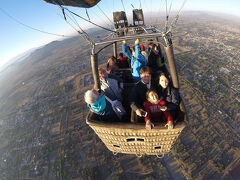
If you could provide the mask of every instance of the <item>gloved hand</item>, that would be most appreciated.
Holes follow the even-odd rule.
[[[135,42],[135,44],[139,44],[139,39],[136,39]]]
[[[126,41],[124,40],[121,42],[124,44],[126,44]]]

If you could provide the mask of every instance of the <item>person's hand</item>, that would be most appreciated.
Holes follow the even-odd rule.
[[[164,126],[167,127],[169,128],[167,129],[173,129],[173,123],[174,122],[170,121]]]
[[[149,120],[147,121],[145,126],[147,130],[151,130],[154,126],[154,124]]]
[[[126,44],[126,41],[124,40],[121,42],[124,44]]]
[[[161,106],[160,109],[162,111],[166,111],[167,109],[167,107],[165,106]]]
[[[135,44],[139,44],[139,39],[136,39],[135,42]]]
[[[142,115],[142,110],[140,108],[136,110],[136,114],[141,117]]]

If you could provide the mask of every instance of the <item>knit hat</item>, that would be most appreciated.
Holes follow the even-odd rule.
[[[140,44],[140,47],[141,51],[144,51],[145,49],[144,45]]]

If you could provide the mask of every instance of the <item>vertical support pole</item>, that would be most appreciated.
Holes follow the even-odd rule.
[[[98,56],[99,55],[95,54],[95,45],[92,45],[91,58],[91,63],[92,71],[94,82],[94,89],[100,90],[100,83],[98,71]]]
[[[117,59],[117,42],[114,42],[113,45],[113,54]]]
[[[173,84],[173,87],[178,89],[179,87],[178,73],[177,72],[175,61],[173,49],[173,46],[171,42],[165,47],[165,50],[168,61],[170,72]],[[183,99],[180,103],[180,111],[185,113],[185,116],[183,116],[187,119],[183,119],[187,121],[188,121],[188,117],[186,113],[187,113],[184,104]]]
[[[177,71],[175,61],[174,55],[173,48],[172,44],[168,44],[165,48],[165,50],[168,61],[170,72],[173,84],[174,89],[175,88],[179,88],[179,84]]]
[[[164,47],[168,62],[171,76],[173,85],[173,87],[178,89],[179,88],[179,84],[178,75],[176,67],[174,55],[172,41],[171,39],[168,35],[164,37],[164,38],[166,45],[165,47]],[[182,113],[183,111],[185,115],[184,116],[184,120],[187,121],[188,121],[188,117],[187,115],[186,108],[185,108],[183,100],[180,103],[180,110]]]

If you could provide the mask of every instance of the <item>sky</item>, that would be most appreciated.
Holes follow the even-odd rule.
[[[42,33],[22,25],[23,24],[39,30],[55,34],[67,36],[72,36],[77,35],[75,29],[79,27],[73,23],[74,28],[65,22],[61,10],[57,6],[47,3],[42,0],[9,0],[5,1],[1,1],[0,6],[0,68],[12,58],[30,49],[35,48],[48,43],[54,40],[62,39],[64,37]],[[240,0],[187,0],[181,14],[184,14],[184,11],[208,11],[228,14],[240,17]],[[98,5],[87,10],[90,17],[91,21],[107,26],[111,24],[112,16],[112,11],[123,11],[121,0],[101,0]],[[166,0],[127,0],[123,0],[124,7],[129,15],[130,15],[132,8],[131,3],[136,8],[140,8],[140,1],[143,12],[165,12]],[[171,11],[178,11],[184,1],[185,0],[168,0],[166,1],[169,8],[172,1]],[[84,8],[67,7],[71,10],[87,19],[86,12]],[[81,28],[85,30],[90,27],[94,27],[92,25],[81,20],[76,17],[76,19]],[[106,16],[100,11],[103,10]]]

